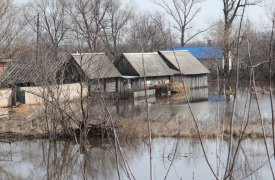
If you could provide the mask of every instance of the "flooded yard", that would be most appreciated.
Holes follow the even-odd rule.
[[[114,120],[124,119],[123,124],[129,124],[123,128],[132,134],[137,129],[142,136],[128,140],[124,140],[125,131],[119,132],[122,151],[124,156],[118,154],[119,170],[117,170],[115,146],[111,139],[98,139],[79,144],[75,141],[58,141],[54,142],[47,140],[16,141],[11,143],[0,143],[0,179],[109,179],[129,179],[126,173],[124,163],[128,166],[132,174],[132,179],[150,179],[150,157],[148,141],[147,121],[143,121],[147,114],[147,107],[144,99],[129,99],[131,100],[105,101]],[[206,157],[216,175],[222,179],[224,176],[228,154],[229,141],[228,124],[233,110],[234,94],[228,94],[207,89],[196,92],[209,93],[209,100],[200,102],[192,101],[190,106],[179,97],[172,96],[154,97],[148,97],[149,117],[152,123],[152,165],[153,179],[215,179],[206,161]],[[266,127],[266,133],[270,137],[270,127],[272,118],[270,104],[270,98],[267,92],[258,94],[261,116],[258,109],[255,96],[244,91],[239,91],[236,97],[236,109],[234,114],[236,133],[235,138],[239,136],[238,131],[242,124],[242,120],[248,118],[248,105],[251,100],[251,105],[249,113],[249,131],[240,145],[234,166],[233,175],[234,179],[273,179],[268,159],[263,136],[248,136],[252,132],[261,134],[261,117]],[[203,135],[203,146],[205,150],[205,155],[196,133],[190,107]],[[99,104],[92,108],[91,114],[96,117],[103,117],[107,115],[101,111],[103,107]],[[272,145],[272,139],[268,137],[266,145],[270,156],[273,152]],[[219,134],[222,127],[220,122],[224,122],[224,138]],[[237,147],[237,138],[232,143],[233,149]],[[272,156],[271,163],[275,169],[274,159]],[[11,113],[7,109],[6,114]],[[230,159],[234,158],[231,153]],[[193,97],[197,97],[195,92]]]
[[[197,121],[214,121],[218,119],[218,114],[220,118],[225,115],[225,119],[230,118],[232,113],[233,107],[234,95],[225,95],[221,91],[219,99],[217,93],[213,94],[209,93],[209,100],[205,101],[193,102],[190,103],[190,106],[195,115]],[[149,103],[149,108],[150,118],[157,120],[161,120],[165,121],[170,120],[187,120],[191,118],[190,108],[187,103],[179,99],[175,100],[172,95],[169,97],[163,97],[159,98],[153,97],[149,97],[148,101]],[[144,99],[134,99],[132,100],[121,100],[109,106],[112,110],[113,114],[117,114],[123,117],[129,117],[146,116],[146,104]],[[243,118],[246,107],[246,110],[248,105],[251,98],[250,117],[253,119],[259,119],[259,112],[256,101],[255,95],[248,94],[245,92],[241,92],[237,94],[236,101],[236,109],[234,114],[236,118]],[[267,120],[271,120],[270,98],[268,93],[258,93],[260,109],[263,119]]]
[[[9,145],[1,142],[1,158],[0,167],[1,171],[0,175],[1,179],[97,179],[118,179],[115,160],[115,156],[110,144],[105,142],[92,142],[81,148],[76,143],[61,141],[56,142],[44,141],[26,141],[24,142],[15,142]],[[186,138],[181,139],[173,138],[157,138],[152,140],[152,153],[153,175],[154,179],[164,179],[165,175],[169,179],[215,179],[206,163],[199,140]],[[272,179],[271,171],[268,165],[263,140],[258,140],[246,139],[241,145],[240,152],[237,159],[234,174],[234,179]],[[147,144],[140,140],[132,142],[123,142],[123,151],[133,175],[137,179],[149,179],[149,154]],[[222,152],[220,157],[219,144],[215,139],[208,139],[203,141],[207,157],[215,172],[219,172],[221,176],[224,170],[223,165],[226,161],[228,144],[226,141],[222,146]],[[128,179],[122,168],[120,171],[121,179]],[[169,167],[172,162],[169,173],[168,171]],[[273,157],[272,164],[275,165]]]

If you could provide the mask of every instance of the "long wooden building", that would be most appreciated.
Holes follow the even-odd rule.
[[[171,82],[173,75],[178,72],[168,67],[161,57],[157,52],[152,52],[154,53],[123,53],[121,57],[115,64],[116,67],[122,75],[122,76],[126,77],[131,80],[131,88],[134,89],[143,89],[144,87],[144,77],[147,77],[145,78],[146,80],[145,85],[150,86],[158,84],[163,84]]]
[[[166,62],[167,66],[175,71],[172,82],[181,82],[183,81],[186,86],[192,89],[193,88],[200,88],[207,87],[208,85],[208,78],[209,70],[198,61],[189,51],[183,51],[159,51],[159,54],[163,59]]]
[[[14,106],[19,103],[24,104],[38,104],[43,103],[45,97],[53,99],[71,100],[75,98],[79,97],[80,84],[78,82],[82,79],[83,73],[76,62],[69,59],[64,60],[56,61],[49,61],[38,64],[39,63],[12,64],[7,67],[4,74],[0,78],[0,99],[2,99],[2,104],[0,101],[0,106]],[[1,92],[6,92],[2,95]]]
[[[124,86],[124,80],[121,75],[119,71],[116,69],[111,60],[107,57],[105,53],[75,53],[77,54],[72,54],[72,58],[77,62],[86,76],[89,80],[90,88],[91,91],[100,92],[119,92],[123,90]]]

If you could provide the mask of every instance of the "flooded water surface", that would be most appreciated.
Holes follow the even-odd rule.
[[[188,103],[184,102],[180,100],[174,100],[173,97],[156,98],[154,97],[149,98],[149,106],[150,118],[154,120],[161,120],[165,121],[170,120],[188,120],[192,119],[190,108],[191,108],[195,116],[197,121],[214,121],[220,119],[224,115],[226,120],[231,117],[233,109],[234,97],[233,95],[228,95],[220,94],[219,98],[217,94],[209,94],[209,100],[205,101],[197,102],[191,102],[189,107]],[[146,105],[144,99],[135,99],[133,100],[121,100],[117,102],[111,107],[113,114],[117,114],[122,117],[126,117],[130,118],[137,117],[146,117]],[[256,101],[255,95],[249,95],[244,92],[237,94],[236,101],[236,109],[234,115],[238,119],[242,119],[245,111],[248,111],[248,105],[251,98],[250,118],[254,120],[260,118],[260,113]],[[263,119],[271,121],[271,113],[270,98],[268,93],[263,94],[259,93],[258,95],[260,110]]]
[[[27,142],[16,142],[11,144],[1,143],[1,150],[0,175],[1,179],[118,179],[118,175],[116,167],[115,155],[109,143],[90,143],[84,147],[80,148],[76,143],[60,141],[59,142],[41,141],[29,141]],[[194,139],[158,138],[153,140],[152,145],[152,159],[153,175],[154,179],[164,179],[165,175],[169,179],[215,179],[209,168],[205,160],[201,146],[198,140]],[[235,166],[234,175],[236,179],[246,178],[247,179],[272,179],[271,172],[267,162],[267,158],[263,140],[256,140],[246,139],[241,145],[241,150],[237,158]],[[133,175],[137,179],[149,179],[150,175],[149,167],[150,157],[146,143],[140,140],[130,143],[122,143],[122,148],[129,166]],[[212,139],[203,141],[207,157],[214,171],[223,174],[227,151],[227,142],[222,143],[222,152],[220,157],[219,143]],[[122,179],[128,179],[123,169],[120,166],[119,171]],[[271,163],[275,166],[273,158]]]
[[[121,142],[122,151],[124,156],[118,155],[116,160],[114,144],[107,140],[106,142],[98,141],[87,142],[84,146],[74,142],[66,141],[60,141],[54,142],[42,140],[14,142],[10,144],[6,143],[1,143],[0,148],[0,179],[107,179],[128,179],[125,169],[126,163],[132,174],[132,179],[150,179],[150,159],[149,148],[146,138],[128,142]],[[201,145],[199,139],[185,138],[155,138],[152,142],[152,165],[153,179],[214,179],[215,178],[208,165]],[[223,92],[217,93],[211,90],[202,91],[202,93],[209,93],[209,100],[200,102],[192,102],[189,107],[188,103],[183,103],[179,97],[172,96],[168,97],[150,97],[148,107],[152,121],[180,121],[185,122],[192,119],[190,108],[192,110],[198,122],[212,122],[220,121],[222,116],[226,119],[230,119],[232,114],[234,95],[227,95]],[[248,139],[242,141],[237,155],[235,161],[233,172],[234,179],[273,179],[268,161],[267,152],[265,146],[264,139]],[[258,108],[254,94],[248,95],[243,91],[237,94],[236,110],[234,114],[236,122],[243,119],[248,107],[248,103],[251,99],[250,114],[249,120],[254,120],[259,122],[261,116],[265,122],[270,124],[271,118],[270,98],[268,93],[258,93],[260,112]],[[204,139],[203,144],[206,156],[213,170],[219,178],[223,178],[227,159],[227,154],[229,144],[228,140]],[[108,106],[113,116],[127,118],[146,117],[147,107],[144,99],[134,99],[130,100],[121,100],[114,102],[108,102]],[[271,139],[267,139],[267,143],[269,154],[273,153]],[[274,158],[270,158],[274,170],[275,166]],[[193,93],[193,98],[201,91],[197,91]],[[237,147],[235,141],[232,148]],[[119,165],[117,170],[117,161],[118,159]],[[233,155],[228,158],[232,159]]]

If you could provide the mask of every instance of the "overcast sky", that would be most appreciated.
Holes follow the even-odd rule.
[[[201,3],[201,11],[197,19],[198,22],[203,23],[217,19],[221,17],[222,17],[222,0],[203,0],[205,1]],[[154,4],[152,0],[121,0],[124,2],[131,4],[135,7],[135,10],[142,11],[151,11],[160,10],[160,7]],[[265,12],[264,3],[263,3],[259,6],[253,7],[249,7],[247,16],[254,22],[258,24],[259,23],[261,23],[266,15]],[[23,3],[29,1],[27,0],[15,0],[15,2],[19,3]],[[263,0],[263,2],[267,1],[269,0]],[[275,1],[275,0],[271,0],[274,1]]]
[[[201,10],[201,11],[196,18],[193,23],[193,26],[197,29],[203,29],[207,27],[212,23],[223,17],[222,8],[223,10],[222,0],[203,0],[205,1],[200,4]],[[275,0],[261,0],[265,3],[263,3],[258,6],[249,7],[247,10],[246,17],[248,17],[255,27],[262,28],[266,25],[268,21],[267,16],[265,5],[267,1],[270,1],[274,3]],[[150,11],[158,11],[162,10],[159,6],[155,5],[152,0],[122,0],[122,2],[126,3],[134,7],[135,12]],[[23,3],[29,1],[27,0],[15,0],[15,2],[19,3]]]
[[[222,17],[223,17],[222,11],[223,7],[222,0],[205,0],[205,1],[201,3],[201,11],[198,16],[197,21],[201,23],[206,23],[210,21],[218,19]],[[266,16],[265,12],[264,3],[263,3],[258,6],[250,7],[247,10],[247,16],[256,24],[261,24],[262,21],[265,20],[265,16]],[[147,10],[149,11],[160,10],[160,7],[156,5],[150,0],[135,0],[136,5],[138,6],[139,10]],[[133,2],[133,0],[125,0],[123,1],[129,2]],[[267,0],[262,0],[265,1]],[[275,1],[275,0],[271,0],[274,1]]]

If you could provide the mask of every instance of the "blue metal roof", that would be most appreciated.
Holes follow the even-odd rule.
[[[212,46],[186,46],[184,47],[175,47],[174,50],[187,50],[194,56],[199,60],[204,59],[214,59],[218,58],[219,59],[223,59],[223,52],[221,48],[220,47]],[[170,48],[167,48],[166,51],[171,51],[174,49]]]

